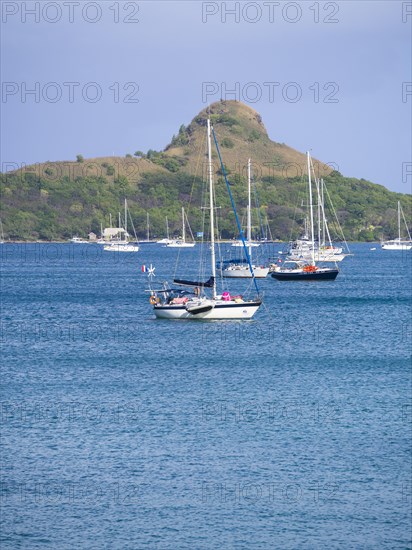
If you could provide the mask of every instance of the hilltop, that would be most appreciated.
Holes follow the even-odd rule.
[[[152,235],[163,235],[167,215],[172,233],[179,233],[181,204],[187,207],[193,231],[201,229],[201,205],[202,188],[206,173],[206,121],[209,114],[215,130],[237,205],[240,210],[246,205],[246,166],[248,157],[252,159],[254,176],[259,197],[261,218],[268,220],[274,238],[287,239],[300,228],[305,214],[302,204],[306,188],[306,158],[304,153],[270,139],[259,113],[238,101],[220,101],[199,112],[187,126],[182,124],[163,151],[136,151],[123,157],[106,157],[85,159],[79,154],[76,160],[40,163],[17,171],[1,175],[2,219],[5,237],[12,239],[67,239],[74,234],[85,235],[91,231],[100,234],[100,223],[107,227],[110,212],[115,216],[126,196],[139,237],[146,235],[146,211],[150,213]],[[362,179],[346,178],[322,162],[314,159],[315,171],[325,180],[347,238],[357,240],[378,240],[382,235],[393,236],[396,232],[396,202],[401,199],[408,220],[412,209],[412,197],[391,192],[384,187]],[[217,181],[217,200],[222,207],[220,228],[223,236],[231,239],[235,231],[216,153],[213,153],[214,169]]]

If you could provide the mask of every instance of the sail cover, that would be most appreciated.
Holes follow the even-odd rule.
[[[186,286],[190,286],[202,288],[206,287],[207,288],[212,288],[213,286],[214,281],[214,277],[210,277],[208,281],[204,282],[194,281],[175,279],[174,278],[174,283],[177,284]]]

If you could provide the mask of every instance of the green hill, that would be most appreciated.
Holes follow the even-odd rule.
[[[193,231],[201,230],[202,212],[200,208],[206,173],[206,136],[205,128],[207,113],[203,109],[188,126],[182,125],[163,151],[134,152],[123,157],[84,159],[79,155],[76,161],[49,162],[33,165],[17,171],[0,175],[0,188],[2,201],[1,218],[6,240],[64,240],[75,234],[85,236],[91,231],[100,234],[100,225],[109,226],[109,213],[116,216],[126,198],[139,237],[146,236],[146,213],[150,213],[151,235],[164,236],[166,215],[173,235],[180,232],[180,208],[185,205]],[[246,203],[246,165],[249,157],[252,161],[262,220],[267,218],[274,238],[287,239],[300,231],[306,211],[302,205],[306,195],[306,159],[304,154],[270,139],[259,114],[248,106],[233,100],[214,103],[210,108],[210,116],[215,129],[238,209],[241,213]],[[352,240],[375,240],[396,235],[397,221],[396,213],[397,201],[401,199],[406,218],[411,220],[412,196],[399,194],[365,180],[345,177],[320,161],[314,160],[315,170],[325,181],[347,239]],[[216,153],[214,153],[214,168],[217,180],[216,191],[221,235],[225,238],[231,238],[236,234],[235,226]]]

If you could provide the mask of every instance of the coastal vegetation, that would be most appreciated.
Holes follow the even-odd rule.
[[[178,234],[181,223],[181,205],[185,206],[193,231],[202,231],[202,195],[206,179],[205,135],[206,111],[201,111],[188,126],[182,125],[163,151],[136,151],[133,156],[86,159],[80,154],[71,162],[49,162],[30,166],[0,175],[1,217],[5,238],[13,240],[64,240],[76,234],[85,236],[90,232],[100,235],[100,226],[108,226],[110,212],[115,218],[123,203],[123,198],[127,198],[130,212],[139,237],[145,238],[147,215],[149,211],[152,236],[164,236],[166,215],[172,234]],[[271,142],[258,112],[236,101],[214,103],[209,111],[218,136],[238,210],[241,214],[246,205],[246,166],[248,157],[252,159],[261,220],[269,225],[273,238],[284,240],[297,236],[303,225],[307,205],[305,159],[304,155],[282,143]],[[314,160],[316,173],[323,177],[347,240],[375,241],[383,237],[395,237],[397,230],[397,201],[401,200],[407,220],[411,220],[412,196],[392,192],[382,186],[363,179],[345,177],[334,168]],[[214,155],[216,186],[216,203],[219,207],[219,229],[223,239],[236,236],[235,225],[217,157]]]

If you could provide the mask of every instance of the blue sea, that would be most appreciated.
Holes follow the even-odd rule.
[[[353,256],[343,260],[338,278],[331,282],[280,282],[270,278],[259,282],[265,302],[252,321],[202,322],[155,320],[149,304],[146,275],[141,272],[141,264],[156,266],[154,282],[160,284],[174,275],[177,251],[145,243],[137,254],[106,253],[96,244],[1,244],[2,263],[1,478],[1,549],[165,549],[282,549],[411,549],[412,470],[411,455],[412,417],[411,368],[412,319],[411,308],[412,252],[381,251],[378,244],[352,244]],[[182,250],[177,275],[196,275],[199,248]],[[245,281],[231,282],[234,291],[243,292]]]

